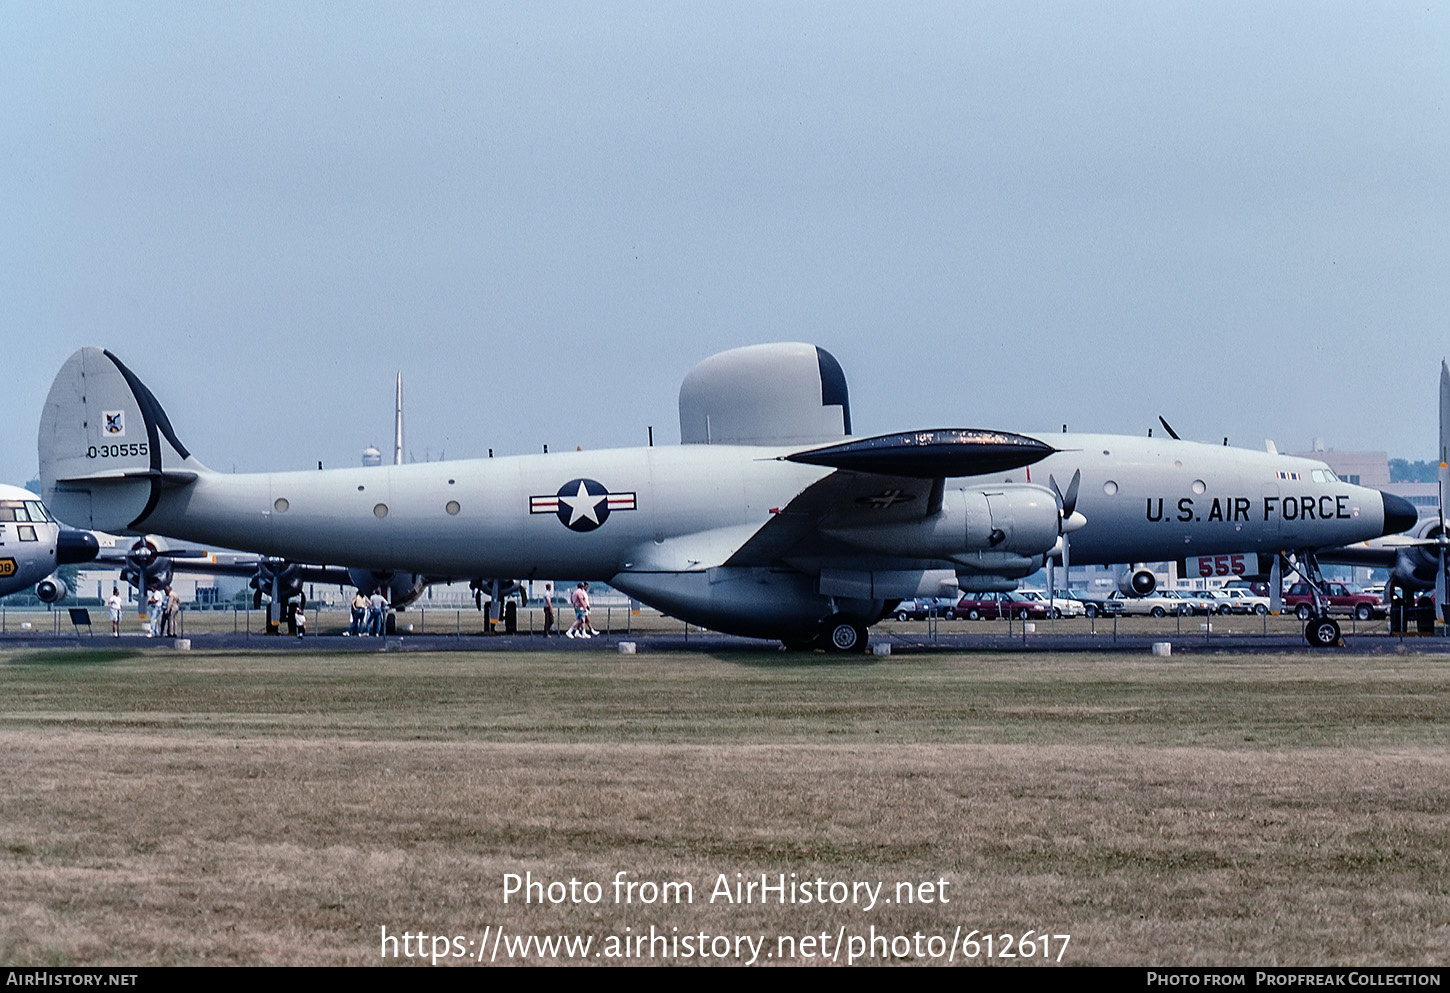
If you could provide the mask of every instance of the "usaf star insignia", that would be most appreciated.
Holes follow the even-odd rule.
[[[875,510],[886,510],[896,504],[908,502],[915,499],[915,494],[899,489],[888,489],[877,495],[858,497],[855,502]]]
[[[635,492],[612,493],[602,484],[593,479],[573,479],[561,486],[555,495],[530,496],[530,514],[554,513],[566,527],[579,532],[592,531],[605,523],[612,512],[635,510],[637,505]]]

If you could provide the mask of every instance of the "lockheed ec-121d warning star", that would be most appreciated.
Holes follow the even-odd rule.
[[[44,603],[52,604],[65,599],[69,592],[66,584],[54,574],[59,565],[83,563],[97,557],[98,543],[91,533],[62,528],[46,510],[38,496],[20,487],[0,484],[0,596],[9,595],[33,585],[35,594]]]
[[[668,614],[716,630],[844,651],[864,648],[867,628],[904,597],[948,595],[954,588],[1009,589],[1053,556],[1098,563],[1150,561],[1229,553],[1302,553],[1398,531],[1415,520],[1408,503],[1342,481],[1317,461],[1168,439],[1062,433],[1046,440],[997,430],[937,429],[853,438],[845,376],[832,355],[809,344],[788,343],[744,347],[705,359],[686,376],[679,396],[682,445],[305,472],[230,474],[213,472],[189,452],[151,391],[116,356],[97,348],[80,349],[61,368],[45,404],[38,439],[43,495],[59,517],[73,524],[129,533],[149,532],[306,561],[347,561],[366,568],[443,576],[574,577],[599,580]],[[1318,644],[1338,641],[1336,622],[1314,617],[1305,631]]]

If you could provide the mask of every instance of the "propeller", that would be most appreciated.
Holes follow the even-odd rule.
[[[172,574],[171,555],[166,551],[160,550],[150,538],[142,537],[127,551],[121,570],[122,578],[144,596],[149,590],[165,587],[170,581]]]
[[[1075,511],[1081,480],[1081,470],[1075,470],[1065,494],[1059,487],[1053,475],[1049,474],[1048,482],[1059,508],[1059,536],[1056,544],[1047,557],[1049,600],[1054,599],[1056,590],[1054,569],[1055,561],[1060,556],[1065,571],[1070,569],[1069,544],[1068,535],[1086,524],[1086,518]]]

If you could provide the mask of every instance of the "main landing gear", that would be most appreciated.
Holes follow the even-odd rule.
[[[1299,607],[1297,612],[1299,617],[1306,620],[1304,635],[1309,645],[1320,648],[1343,647],[1340,625],[1329,614],[1321,592],[1324,580],[1313,551],[1299,551],[1294,554],[1292,567],[1309,585],[1314,601],[1312,608],[1306,604]]]
[[[1332,617],[1322,616],[1311,619],[1307,622],[1304,630],[1305,638],[1311,646],[1324,648],[1333,647],[1338,647],[1342,645],[1340,638],[1341,633],[1339,625]]]
[[[860,619],[844,614],[835,614],[822,621],[818,632],[813,636],[782,639],[784,647],[792,651],[807,651],[820,648],[832,653],[846,654],[864,652],[868,638],[867,624]]]

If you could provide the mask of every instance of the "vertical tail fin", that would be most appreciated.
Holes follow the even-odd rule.
[[[73,353],[56,376],[43,409],[38,438],[38,449],[43,497],[58,517],[75,526],[112,531],[139,531],[166,487],[188,484],[203,468],[179,441],[163,409],[148,388],[114,354],[89,346]]]

